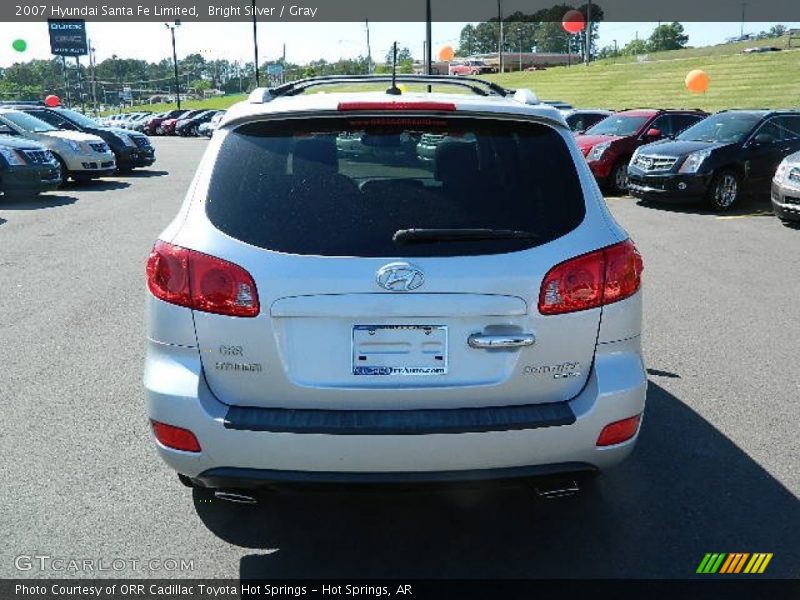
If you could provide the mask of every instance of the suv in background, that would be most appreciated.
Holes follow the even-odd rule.
[[[675,139],[642,147],[632,158],[629,169],[630,193],[645,200],[705,199],[711,209],[723,211],[735,206],[745,192],[769,194],[771,182],[778,166],[785,157],[800,149],[800,112],[773,110],[730,110],[717,113],[681,133]]]
[[[642,260],[627,233],[614,221],[560,113],[524,89],[515,93],[479,79],[398,75],[396,81],[416,85],[467,85],[476,95],[366,92],[316,94],[303,92],[344,81],[337,77],[314,78],[254,91],[248,100],[230,108],[210,144],[178,216],[160,235],[146,264],[148,326],[144,384],[155,447],[186,485],[215,489],[217,498],[250,502],[257,498],[245,490],[290,482],[425,482],[549,476],[539,494],[554,495],[576,489],[575,473],[592,473],[619,463],[631,452],[639,431],[648,383],[640,347]],[[441,136],[429,162],[415,158],[400,164],[386,151],[426,135]],[[350,135],[363,145],[358,161],[344,159],[336,141]],[[365,76],[363,85],[392,84],[392,76]]]
[[[606,118],[576,137],[578,145],[586,158],[592,172],[599,183],[613,193],[620,194],[626,190],[628,164],[635,150],[640,146],[665,138],[670,138],[706,117],[707,113],[697,110],[649,109],[634,109],[621,111]]]
[[[108,145],[98,136],[76,131],[61,130],[46,122],[20,110],[2,108],[0,112],[0,134],[20,136],[41,144],[53,153],[59,164],[61,181],[65,183],[68,177],[81,181],[112,174],[117,170],[114,155]]]
[[[143,134],[123,129],[104,126],[93,119],[75,111],[63,107],[53,108],[42,106],[20,106],[19,109],[52,125],[62,130],[79,131],[96,135],[107,143],[114,155],[118,171],[129,171],[134,168],[151,166],[155,161],[155,151],[147,137]]]
[[[45,147],[40,144],[24,139],[0,134],[0,191],[6,199],[30,199],[42,192],[56,189],[61,183],[59,164],[54,155]]]

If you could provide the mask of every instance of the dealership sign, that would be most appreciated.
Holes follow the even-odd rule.
[[[51,53],[55,55],[64,56],[82,56],[88,53],[85,21],[76,19],[74,20],[62,20],[48,19],[48,26],[50,39]]]

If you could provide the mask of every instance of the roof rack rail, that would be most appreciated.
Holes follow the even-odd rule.
[[[38,101],[20,100],[18,101],[0,101],[0,106],[43,106],[45,105],[43,101]]]
[[[257,88],[249,95],[249,103],[265,103],[282,96],[291,96],[299,94],[310,88],[328,85],[392,83],[392,74],[384,75],[332,75],[312,77],[289,82],[272,88]],[[472,77],[443,76],[404,74],[397,74],[394,81],[402,83],[414,83],[428,85],[450,85],[465,88],[480,96],[496,95],[502,97],[512,97],[515,92],[492,82]]]

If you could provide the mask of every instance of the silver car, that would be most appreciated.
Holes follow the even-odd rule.
[[[213,489],[220,498],[251,500],[252,490],[285,482],[419,482],[547,477],[546,494],[572,489],[576,474],[593,473],[619,463],[634,447],[644,410],[647,381],[640,347],[642,259],[625,231],[615,222],[559,110],[537,102],[531,91],[508,92],[490,83],[484,95],[351,93],[299,94],[304,90],[333,81],[312,79],[252,93],[250,100],[231,107],[213,137],[178,215],[157,240],[146,265],[148,329],[144,384],[154,440],[159,454],[187,485]],[[429,134],[443,137],[431,161],[390,162],[386,147]],[[336,140],[359,131],[366,149],[357,161],[342,161]],[[402,76],[409,82],[427,81],[423,76]]]
[[[800,221],[800,152],[796,152],[783,159],[776,171],[772,183],[771,200],[774,214],[784,223],[797,225]]]

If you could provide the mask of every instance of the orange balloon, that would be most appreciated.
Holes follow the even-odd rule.
[[[696,69],[691,71],[686,75],[685,82],[686,88],[693,93],[703,93],[708,90],[710,82],[710,77],[704,70]]]
[[[450,46],[444,46],[439,52],[439,59],[442,61],[449,61],[453,59],[455,55],[454,49]]]

